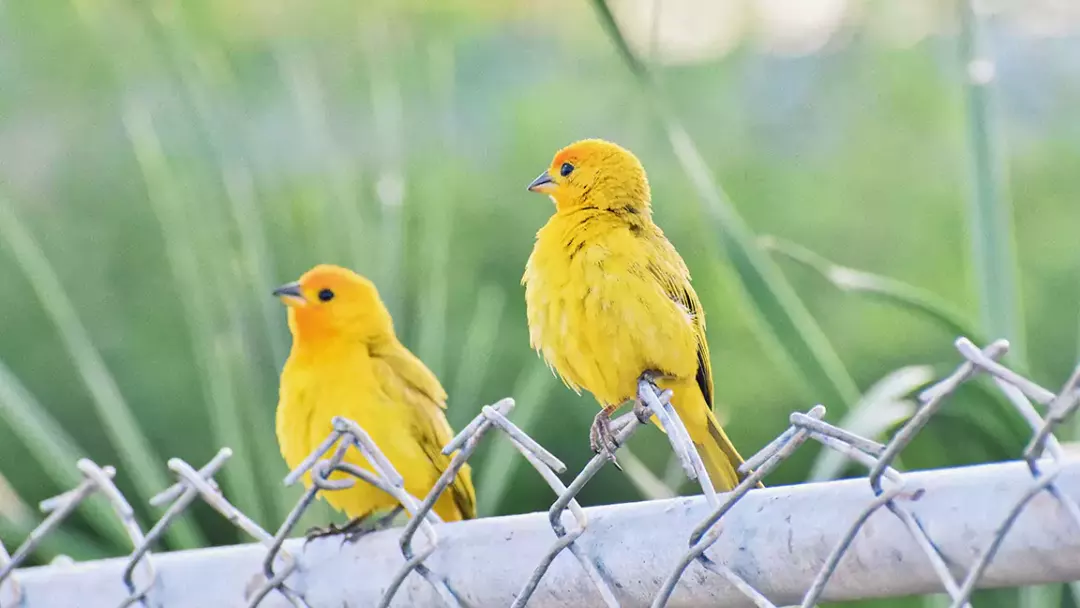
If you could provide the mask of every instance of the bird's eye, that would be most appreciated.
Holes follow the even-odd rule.
[[[564,177],[568,176],[574,169],[574,166],[569,163],[563,163],[560,169],[560,175]]]
[[[329,301],[333,299],[335,294],[332,290],[328,289],[323,289],[318,293],[318,297],[320,301],[325,302]]]

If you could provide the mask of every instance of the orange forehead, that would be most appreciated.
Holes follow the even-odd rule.
[[[553,166],[563,164],[561,163],[577,160],[579,154],[574,146],[569,146],[557,152],[552,162]]]
[[[552,166],[560,166],[567,161],[572,164],[588,159],[611,157],[634,157],[629,151],[614,143],[598,139],[587,139],[570,144],[557,152],[552,162]]]
[[[307,287],[319,287],[338,286],[350,284],[366,284],[368,281],[351,270],[342,267],[326,264],[316,266],[304,274],[300,279],[300,283]]]

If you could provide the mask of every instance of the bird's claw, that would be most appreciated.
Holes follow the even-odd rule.
[[[645,390],[652,390],[662,404],[666,402],[665,397],[665,393],[670,397],[670,391],[661,391],[657,384],[657,380],[664,377],[663,373],[653,370],[645,370],[638,379],[647,383],[651,386]],[[643,424],[648,424],[654,415],[652,411],[644,401],[639,393],[634,402],[633,411],[638,420]]]
[[[657,380],[665,377],[665,373],[655,370],[644,370],[639,377],[639,381],[644,381],[656,386]]]
[[[318,538],[340,534],[349,527],[347,526],[339,528],[335,523],[331,523],[325,527],[320,527],[316,526],[309,528],[305,534],[305,545],[315,539]]]
[[[315,538],[338,535],[342,535],[342,546],[346,543],[354,543],[367,534],[385,529],[390,526],[396,516],[402,511],[404,507],[398,506],[387,514],[381,517],[376,518],[369,516],[356,517],[344,526],[339,527],[332,523],[325,528],[313,527],[307,531],[305,544]]]
[[[653,416],[652,410],[646,405],[642,399],[639,398],[634,401],[633,412],[639,421],[643,424],[648,424]]]
[[[377,530],[381,529],[381,520],[360,522],[359,520],[354,520],[342,530],[343,537],[341,544],[354,543],[361,538],[366,535]]]
[[[610,415],[606,410],[602,410],[595,418],[590,430],[590,444],[594,453],[598,454],[602,454],[618,468],[621,470],[616,458],[615,453],[619,446],[617,441],[611,428],[611,422]]]
[[[395,519],[405,508],[399,505],[388,513],[378,518],[355,519],[345,528],[345,538],[343,542],[354,543],[362,537],[370,533],[380,531],[389,528]]]

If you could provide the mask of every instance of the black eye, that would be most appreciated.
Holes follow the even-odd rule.
[[[319,300],[325,302],[329,301],[333,299],[335,294],[332,290],[328,289],[322,289],[318,294]]]
[[[563,163],[560,169],[560,175],[564,177],[568,176],[574,169],[573,165],[569,163]]]

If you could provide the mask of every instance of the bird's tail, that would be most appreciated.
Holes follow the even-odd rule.
[[[661,388],[669,388],[673,390],[671,402],[686,428],[690,437],[702,459],[706,470],[717,492],[732,490],[741,480],[737,469],[744,461],[715,417],[697,385],[692,380],[683,382],[661,383]]]

